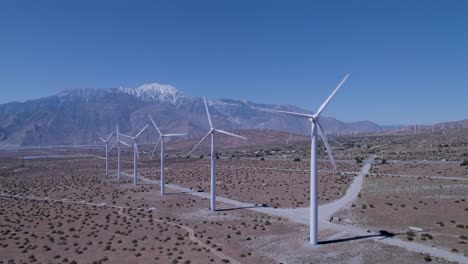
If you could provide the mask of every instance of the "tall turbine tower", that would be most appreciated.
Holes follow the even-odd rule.
[[[108,155],[109,151],[110,151],[108,147],[109,141],[112,136],[115,133],[113,132],[105,139],[99,137],[100,140],[104,142],[105,146],[105,159],[106,157],[105,164],[105,175],[108,176]]]
[[[315,114],[311,115],[312,114],[298,113],[278,110],[268,109],[262,109],[263,111],[276,112],[299,117],[306,118],[311,122],[311,149],[310,188],[310,242],[313,246],[318,244],[318,194],[317,155],[317,129],[322,138],[334,169],[336,172],[336,166],[327,138],[323,129],[320,124],[319,119],[320,115],[322,112],[345,82],[349,76],[348,73],[331,94],[319,108]]]
[[[134,164],[134,185],[137,185],[138,179],[138,164],[139,156],[138,145],[136,141],[136,140],[146,129],[149,125],[148,123],[144,128],[139,131],[136,135],[132,137],[132,136],[121,134],[123,136],[132,139],[133,143]],[[121,142],[121,143],[130,147],[133,147],[128,144],[124,142]]]
[[[121,144],[119,133],[119,127],[117,123],[116,128],[116,139],[118,156],[117,163],[117,177],[119,181],[121,177],[121,149],[120,142]]]
[[[154,127],[159,135],[159,137],[154,149],[152,155],[153,156],[160,142],[161,142],[161,191],[161,195],[165,195],[165,138],[172,137],[182,137],[187,135],[185,134],[164,134],[160,131],[158,127],[150,115],[148,115],[148,116]]]
[[[206,112],[210,128],[209,132],[197,143],[187,155],[188,157],[194,151],[195,151],[200,144],[211,134],[211,177],[210,182],[211,180],[210,187],[211,196],[210,205],[210,210],[214,212],[216,209],[216,179],[215,164],[216,160],[215,141],[215,134],[218,132],[226,135],[235,137],[240,138],[246,140],[247,138],[231,133],[219,129],[215,129],[213,126],[208,108],[205,97],[203,97]]]

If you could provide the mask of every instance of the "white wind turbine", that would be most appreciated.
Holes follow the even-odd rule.
[[[106,157],[105,164],[105,175],[108,176],[108,154],[111,149],[108,148],[109,141],[112,136],[115,133],[113,132],[105,139],[99,137],[100,140],[104,142],[105,146],[105,159]]]
[[[334,169],[336,172],[336,166],[327,138],[323,129],[320,124],[319,119],[321,113],[340,89],[349,76],[348,73],[327,99],[323,103],[319,108],[315,114],[311,115],[312,114],[298,113],[278,110],[268,109],[261,109],[265,111],[281,113],[309,119],[311,123],[311,156],[310,171],[311,175],[310,184],[310,242],[313,246],[318,244],[318,194],[317,155],[317,130],[318,130],[322,138]]]
[[[208,120],[210,125],[210,129],[206,135],[197,143],[187,155],[188,157],[194,151],[195,151],[200,144],[211,134],[211,168],[210,191],[211,192],[210,209],[212,212],[216,211],[216,179],[215,164],[216,160],[215,141],[215,134],[218,132],[226,135],[235,137],[240,138],[246,140],[247,138],[231,133],[219,129],[215,129],[213,126],[208,108],[205,97],[203,99]]]
[[[185,134],[164,134],[160,131],[158,127],[150,115],[148,115],[148,116],[154,127],[159,135],[159,137],[157,142],[152,153],[152,157],[153,156],[160,142],[161,142],[161,195],[165,195],[165,170],[164,172],[165,164],[165,138],[172,137],[183,137],[187,135]]]
[[[134,161],[134,185],[137,185],[138,179],[138,162],[139,156],[138,145],[136,141],[136,140],[146,129],[149,125],[148,123],[144,128],[139,131],[136,135],[132,137],[132,136],[121,134],[123,136],[132,139],[133,143]],[[129,147],[133,147],[132,146],[122,141],[119,142]]]

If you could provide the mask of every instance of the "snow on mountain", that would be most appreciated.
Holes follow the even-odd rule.
[[[115,125],[119,124],[122,132],[130,134],[134,133],[147,123],[147,115],[151,114],[161,126],[172,131],[185,131],[196,137],[202,135],[209,126],[207,122],[203,99],[186,95],[172,86],[155,83],[150,83],[134,88],[88,89],[77,89],[64,91],[56,95],[20,103],[0,104],[0,145],[42,145],[85,144],[97,142],[97,137],[104,135],[115,129]],[[244,100],[222,99],[207,99],[212,119],[220,129],[250,129],[254,128],[271,129],[307,134],[309,129],[308,123],[301,119],[288,116],[265,112],[258,109],[260,107],[302,112],[309,111],[289,105],[275,105],[259,104]],[[321,121],[324,127],[330,132],[343,131],[376,131],[381,129],[377,124],[370,122],[362,122],[346,123],[332,118],[322,117]]]
[[[174,87],[169,85],[164,85],[156,83],[152,83],[148,84],[145,84],[136,88],[119,88],[118,91],[124,93],[129,94],[147,102],[157,102],[168,103],[173,105],[177,105],[184,99],[189,98],[185,94],[181,92]]]
[[[62,100],[76,100],[87,101],[100,95],[104,95],[110,93],[112,89],[95,89],[85,88],[81,88],[79,89],[75,89],[67,90],[60,92],[57,96]]]

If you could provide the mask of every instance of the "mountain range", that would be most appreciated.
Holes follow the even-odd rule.
[[[170,132],[188,132],[190,137],[197,137],[207,132],[208,124],[202,98],[191,97],[171,86],[152,83],[133,88],[91,89],[76,89],[64,91],[56,95],[23,102],[13,102],[0,105],[0,146],[27,146],[93,144],[98,142],[98,136],[105,137],[119,125],[121,133],[134,134],[148,122],[147,114],[151,114],[162,130]],[[259,110],[258,108],[269,108],[308,113],[312,112],[290,105],[277,105],[261,104],[243,100],[221,99],[207,99],[213,121],[218,128],[227,130],[260,129],[279,130],[299,134],[307,134],[310,128],[308,123],[304,120],[280,114],[275,114]],[[321,117],[321,122],[328,132],[353,131],[380,131],[385,129],[373,122],[365,121],[346,123],[330,117]],[[146,133],[142,140],[151,141],[151,133]]]

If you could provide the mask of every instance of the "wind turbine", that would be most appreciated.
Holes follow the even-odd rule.
[[[137,185],[138,179],[138,162],[139,156],[138,145],[136,141],[136,140],[146,129],[149,125],[148,123],[144,128],[139,131],[136,135],[132,137],[132,136],[121,134],[123,136],[132,139],[133,143],[134,161],[134,185]],[[133,147],[123,141],[119,142],[129,147]]]
[[[210,191],[211,192],[210,209],[212,212],[216,211],[216,179],[215,164],[216,160],[215,141],[215,134],[218,132],[226,135],[235,137],[240,138],[246,140],[247,138],[231,133],[219,129],[215,129],[213,126],[208,108],[205,97],[203,99],[208,120],[210,127],[210,129],[206,135],[197,143],[187,155],[188,157],[194,151],[195,151],[200,144],[211,134],[211,168]]]
[[[308,114],[261,108],[261,110],[286,114],[299,117],[306,118],[311,122],[311,156],[310,171],[311,175],[310,184],[310,244],[314,245],[318,244],[318,194],[317,155],[317,129],[322,138],[333,167],[335,171],[337,171],[335,161],[332,155],[330,146],[329,146],[327,138],[319,120],[320,115],[345,82],[349,76],[348,73],[325,101],[324,101],[315,114]]]
[[[99,138],[100,140],[104,142],[105,146],[105,155],[106,159],[105,164],[105,175],[108,176],[108,154],[110,150],[109,150],[108,146],[109,140],[112,136],[115,133],[113,132],[105,139],[104,139],[100,137]]]
[[[165,141],[165,138],[170,137],[182,137],[187,135],[185,134],[164,134],[160,131],[158,127],[150,115],[148,115],[149,118],[157,132],[158,132],[159,136],[158,140],[152,153],[152,157],[153,156],[160,142],[161,142],[161,195],[165,195],[165,170],[164,172],[165,164],[165,149],[164,145]]]

